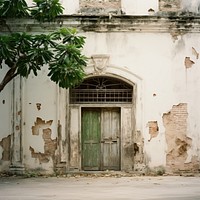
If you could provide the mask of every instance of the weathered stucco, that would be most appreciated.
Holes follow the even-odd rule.
[[[66,6],[74,2],[73,6],[65,10],[66,14],[75,14],[77,15],[60,17],[58,22],[50,24],[39,24],[32,20],[7,20],[12,30],[40,33],[50,32],[61,27],[76,27],[80,34],[86,36],[86,41],[83,52],[88,58],[88,65],[85,70],[86,77],[99,76],[105,76],[117,78],[133,85],[133,102],[128,105],[117,104],[113,105],[96,104],[92,107],[116,107],[120,109],[120,119],[121,137],[120,150],[121,170],[128,171],[136,170],[143,173],[147,168],[154,169],[158,167],[174,172],[181,171],[199,171],[200,151],[200,114],[199,110],[200,94],[200,61],[199,57],[200,47],[199,41],[200,37],[200,19],[197,13],[182,12],[186,5],[186,2],[175,1],[135,0],[131,2],[127,0],[115,1],[98,1],[98,5],[91,1],[74,1],[68,0],[62,3]],[[82,170],[81,149],[81,107],[91,107],[91,104],[84,105],[80,104],[73,105],[69,103],[69,90],[60,89],[47,78],[48,69],[45,65],[36,78],[32,73],[28,79],[16,79],[6,87],[0,95],[0,171],[7,170],[11,167],[25,168],[26,170],[40,169],[51,174],[57,170],[64,172]],[[189,11],[199,6],[198,2],[191,1],[188,7]],[[120,13],[108,14],[112,9],[120,9]],[[6,69],[0,69],[0,79],[6,73]],[[7,32],[6,28],[1,27],[2,32]],[[91,14],[87,12],[92,9]],[[100,11],[105,11],[104,15]]]

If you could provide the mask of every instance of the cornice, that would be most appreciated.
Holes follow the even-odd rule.
[[[69,16],[62,16],[56,19],[56,21],[52,23],[39,23],[32,19],[9,19],[5,22],[10,28],[11,31],[24,32],[35,32],[33,33],[42,32],[49,32],[53,31],[62,27],[72,27],[76,28],[81,32],[149,32],[156,33],[154,32],[166,33],[177,32],[180,34],[184,34],[189,32],[194,33],[200,33],[200,16],[173,16],[167,15],[163,16],[159,15],[149,16],[144,16],[112,15],[104,15],[100,16],[92,15],[71,15]],[[4,24],[2,19],[1,21],[0,28],[2,33],[8,32],[8,28]]]

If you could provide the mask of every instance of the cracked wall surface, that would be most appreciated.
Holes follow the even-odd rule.
[[[166,113],[163,115],[163,119],[165,130],[167,146],[166,164],[169,170],[172,171],[193,170],[198,170],[199,166],[199,164],[196,157],[194,155],[190,162],[186,162],[186,161],[188,157],[188,151],[191,147],[192,143],[192,138],[188,137],[188,133],[187,120],[188,119],[187,104],[185,103],[181,103],[173,106],[170,112]]]

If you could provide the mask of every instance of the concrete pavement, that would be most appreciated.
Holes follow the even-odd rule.
[[[45,178],[41,177],[37,178],[22,178],[16,177],[0,178],[0,200],[87,200],[136,200],[200,200],[200,177],[192,177],[170,176],[165,176],[161,177],[123,177],[119,178],[113,177],[75,177],[61,178],[51,177]]]

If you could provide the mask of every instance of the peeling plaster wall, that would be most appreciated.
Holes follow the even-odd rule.
[[[81,32],[81,34],[86,36],[86,43],[84,48],[84,52],[89,58],[94,55],[101,54],[109,55],[108,65],[105,71],[108,75],[115,75],[126,79],[136,84],[136,101],[134,107],[135,127],[133,135],[133,143],[131,144],[132,158],[129,153],[128,162],[129,164],[131,159],[135,162],[135,166],[128,166],[129,171],[132,168],[139,171],[146,166],[153,168],[159,166],[171,166],[170,163],[178,157],[178,153],[173,154],[173,158],[168,156],[170,141],[166,124],[163,120],[163,114],[170,112],[173,106],[181,104],[187,104],[187,117],[184,122],[187,126],[184,132],[184,137],[179,140],[174,139],[173,144],[178,146],[182,144],[182,141],[187,141],[182,145],[181,149],[187,149],[187,154],[184,154],[184,159],[181,161],[183,169],[190,169],[194,166],[198,169],[200,142],[199,134],[200,130],[200,114],[199,110],[200,94],[200,80],[199,76],[200,72],[200,63],[199,59],[200,45],[195,41],[199,41],[200,37],[198,33],[189,33],[182,35],[178,34],[175,38],[169,33],[160,33],[136,32],[132,31],[126,32]],[[23,163],[27,169],[43,169],[51,172],[57,167],[57,163],[64,163],[63,166],[69,165],[67,155],[67,142],[66,115],[67,95],[66,91],[61,94],[57,86],[48,79],[45,67],[37,77],[31,75],[28,80],[23,80],[23,109],[22,113],[23,119],[22,123],[23,139]],[[6,124],[2,125],[4,132],[1,136],[0,141],[11,133],[10,125]],[[76,152],[70,152],[76,165],[81,165],[77,157],[80,153],[78,148],[75,145]],[[79,144],[77,127],[72,120],[70,123],[76,133],[76,143]],[[86,72],[89,73],[95,72],[90,60]],[[1,106],[6,114],[9,106],[5,107],[5,104],[1,103]],[[0,145],[1,160],[3,156],[4,146]],[[179,135],[178,129],[173,129],[173,135]],[[191,168],[184,168],[186,162]],[[9,94],[9,85],[5,94]],[[7,120],[10,120],[10,115],[7,115]],[[1,119],[4,116],[1,112]],[[179,152],[176,148],[174,152]],[[190,63],[187,62],[189,57]],[[176,122],[174,118],[171,119]]]
[[[0,171],[7,170],[9,167],[10,163],[10,159],[6,159],[9,157],[7,155],[5,160],[5,155],[8,150],[8,148],[7,144],[10,145],[10,143],[4,142],[8,136],[8,139],[11,134],[12,134],[12,125],[11,121],[12,117],[12,82],[10,82],[0,94]],[[7,69],[2,68],[1,70],[0,68],[0,79],[1,81],[5,74]]]
[[[7,136],[7,135],[11,134],[12,130],[11,131],[11,127],[12,105],[12,82],[10,82],[4,89],[0,94],[0,139]],[[0,79],[1,81],[9,68],[0,68]]]
[[[49,172],[53,172],[56,162],[55,158],[57,154],[56,150],[58,149],[57,143],[58,133],[58,124],[59,116],[57,106],[59,105],[58,98],[58,87],[54,83],[50,81],[47,75],[46,67],[43,68],[36,78],[32,74],[28,80],[24,80],[24,96],[25,100],[24,109],[23,127],[24,135],[24,142],[23,140],[24,148],[24,159],[25,167],[30,169],[41,168]],[[47,150],[49,145],[54,149],[52,153]],[[48,137],[46,140],[46,132],[49,132]],[[48,141],[49,140],[50,144],[48,145]]]
[[[192,20],[188,25],[174,23],[175,18],[168,18],[166,23],[164,18],[143,18],[132,19],[126,15],[125,22],[111,16],[101,21],[101,16],[94,25],[79,24],[80,34],[86,36],[86,43],[83,51],[88,58],[104,54],[110,58],[103,73],[107,75],[120,77],[135,84],[133,112],[134,119],[128,118],[128,125],[123,121],[125,128],[122,132],[124,149],[122,154],[125,158],[123,169],[141,171],[146,167],[154,168],[160,166],[167,167],[168,171],[187,170],[198,170],[200,158],[200,114],[199,110],[200,94],[200,61],[199,56],[200,44],[199,21],[194,29]],[[57,168],[79,169],[81,165],[80,154],[80,142],[79,138],[80,128],[77,124],[80,120],[80,113],[77,107],[71,118],[68,123],[68,106],[67,91],[59,88],[47,78],[47,66],[36,77],[32,76],[22,82],[22,94],[23,106],[22,113],[23,153],[23,163],[27,169],[42,169],[52,173]],[[148,15],[150,7],[156,13],[159,9],[164,12],[181,10],[198,12],[199,1],[175,1],[163,0],[159,1],[136,0],[132,1],[121,0],[121,8],[118,0],[116,5],[127,15]],[[5,143],[12,134],[12,113],[11,109],[12,89],[12,83],[0,94],[0,167],[0,171],[9,166],[8,156],[9,148]],[[69,10],[65,10],[65,14],[77,14],[80,10],[79,5],[85,6],[78,1],[74,1],[73,6]],[[95,70],[90,58],[85,73],[92,75]],[[65,22],[71,25],[77,25],[81,18],[74,22]],[[175,126],[181,122],[185,131],[180,131],[180,127]],[[72,4],[71,0],[63,1],[63,5],[67,7],[68,3]],[[130,132],[131,122],[134,123],[134,131]],[[68,124],[73,130],[69,134]],[[155,19],[153,26],[148,25]],[[136,27],[139,22],[141,27]],[[134,161],[134,166],[129,164]],[[167,4],[173,4],[170,8]],[[4,75],[0,72],[0,77]],[[184,108],[182,112],[180,107]]]
[[[188,117],[186,122],[187,124],[186,138],[196,138],[188,142],[188,149],[185,163],[195,159],[196,163],[199,158],[199,133],[200,127],[198,122],[200,115],[198,110],[200,97],[199,93],[200,87],[199,70],[198,65],[199,61],[198,54],[200,47],[196,42],[199,38],[198,34],[187,34],[182,36],[178,36],[176,40],[168,33],[134,33],[129,32],[125,33],[121,32],[104,33],[90,32],[85,32],[86,42],[84,53],[89,57],[98,54],[105,54],[110,55],[108,66],[106,72],[112,74],[116,73],[118,75],[134,81],[130,73],[136,74],[140,78],[142,85],[142,90],[138,86],[137,94],[135,115],[136,121],[136,132],[134,138],[134,145],[135,154],[132,155],[135,162],[134,168],[139,171],[146,166],[153,168],[159,166],[167,166],[170,158],[167,157],[168,145],[166,131],[166,127],[163,121],[163,114],[171,110],[172,106],[183,102],[187,102],[187,107]],[[45,129],[51,129],[51,140],[55,141],[57,137],[57,116],[56,99],[57,90],[55,85],[46,78],[43,70],[39,77],[26,80],[25,85],[25,92],[27,99],[25,107],[25,119],[25,161],[27,167],[33,168],[40,167],[49,170],[53,168],[54,162],[50,155],[48,162],[41,162],[39,156],[45,155],[45,142],[42,135]],[[36,127],[37,117],[45,121],[42,126],[35,129],[40,132],[34,135],[31,128]],[[189,68],[185,66],[185,57],[189,57],[195,63]],[[128,73],[117,72],[117,66]],[[178,134],[176,128],[172,134]],[[55,149],[56,156],[58,149]],[[91,66],[90,71],[94,70]],[[74,155],[75,151],[70,154]],[[74,157],[75,161],[78,158]]]
[[[196,43],[200,38],[198,34],[187,34],[182,36],[178,36],[176,41],[173,39],[170,34],[160,33],[114,33],[88,33],[85,33],[86,41],[85,52],[87,56],[104,53],[105,54],[111,55],[109,60],[110,66],[120,66],[141,77],[143,86],[142,97],[142,109],[138,104],[136,107],[136,120],[142,111],[142,120],[136,123],[137,125],[136,130],[141,131],[144,141],[144,146],[145,162],[152,168],[159,166],[166,166],[166,161],[167,147],[165,129],[162,119],[163,114],[170,110],[172,106],[184,102],[188,102],[188,128],[187,133],[188,137],[197,138],[191,143],[191,147],[188,153],[192,160],[192,155],[199,157],[199,122],[200,118],[198,102],[199,102],[200,95],[198,91],[200,91],[200,81],[199,76],[200,72],[198,54],[200,48],[198,44]],[[150,141],[149,124],[152,121],[156,121],[157,131]],[[195,62],[190,69],[185,67],[185,57],[188,57]],[[109,71],[109,66],[106,70]]]

